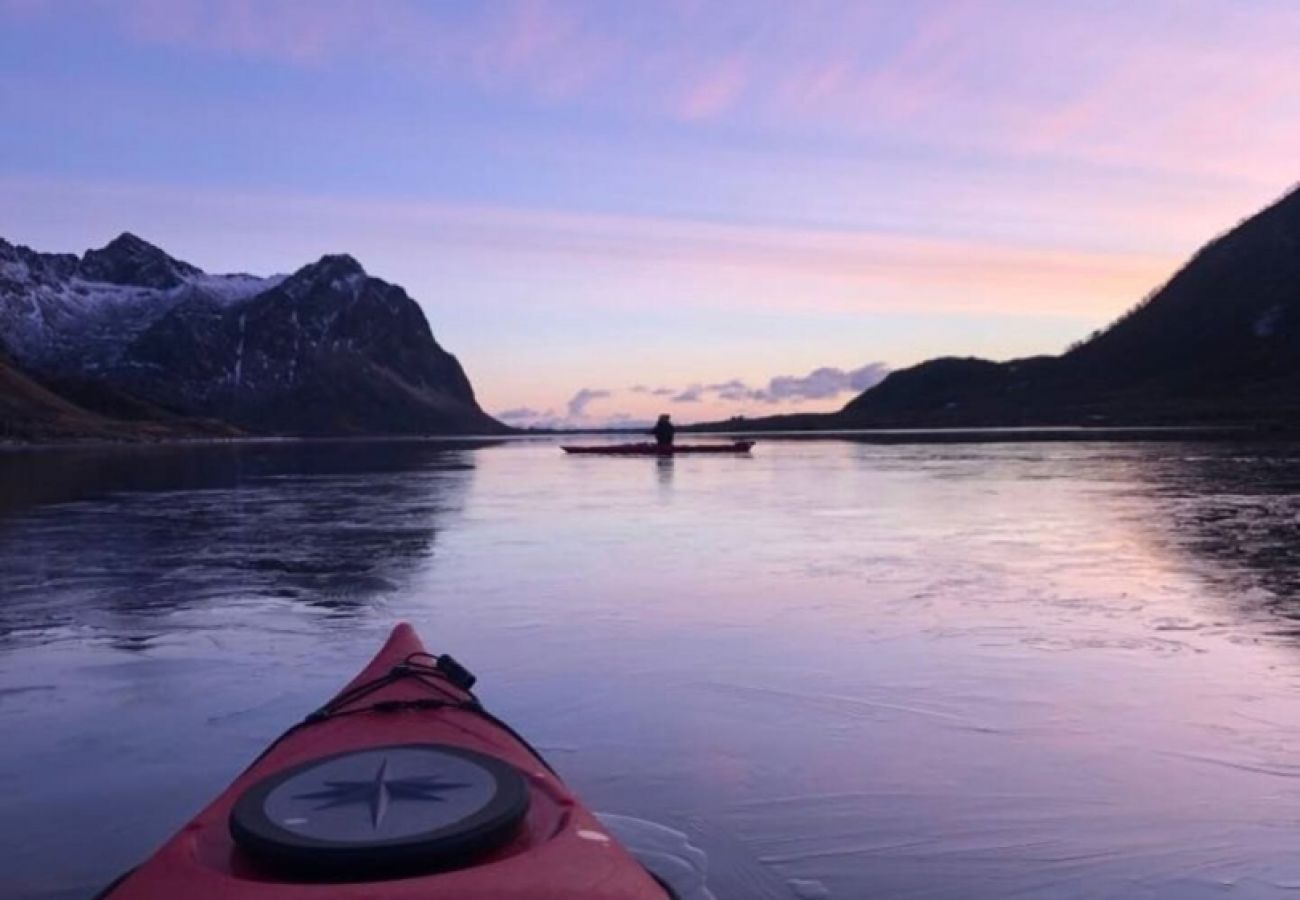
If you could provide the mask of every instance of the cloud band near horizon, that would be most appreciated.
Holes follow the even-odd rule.
[[[689,385],[678,389],[637,385],[622,389],[582,387],[568,401],[565,416],[559,416],[552,410],[518,407],[499,411],[496,416],[509,424],[524,427],[564,428],[583,427],[615,427],[615,423],[647,423],[653,420],[654,404],[646,398],[660,397],[675,405],[700,403],[707,399],[730,406],[731,411],[713,418],[725,418],[745,414],[757,404],[770,407],[816,401],[829,401],[847,394],[857,395],[882,381],[892,371],[885,363],[873,362],[848,371],[835,367],[819,367],[803,376],[780,375],[770,378],[764,387],[753,387],[740,378],[718,383]],[[595,402],[615,399],[622,405],[632,400],[639,408],[634,412],[620,409],[589,414],[589,409]]]

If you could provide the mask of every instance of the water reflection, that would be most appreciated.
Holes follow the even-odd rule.
[[[1136,484],[1153,497],[1160,514],[1148,522],[1152,541],[1192,559],[1201,575],[1218,587],[1215,595],[1234,605],[1233,614],[1262,615],[1286,620],[1272,633],[1278,637],[1300,637],[1300,568],[1300,447],[1282,443],[1262,443],[1254,445],[1217,445],[1177,447],[1135,456],[1132,474]]]
[[[660,499],[665,501],[671,498],[673,486],[674,466],[674,459],[670,456],[661,456],[656,458],[656,472]]]
[[[1037,498],[1015,511],[1021,522],[1009,528],[1008,541],[1016,534],[1030,553],[1042,554],[1041,543],[1054,529],[1064,534],[1068,526],[1052,518],[1105,515],[1094,535],[1081,535],[1080,551],[1103,563],[1102,544],[1122,534],[1175,561],[1181,570],[1215,586],[1205,599],[1232,605],[1230,616],[1274,620],[1273,638],[1300,638],[1300,563],[1300,444],[1282,441],[1185,443],[1171,442],[962,443],[902,446],[889,453],[878,435],[859,438],[841,434],[833,437],[801,436],[800,444],[851,444],[863,469],[922,479],[923,484],[960,481],[997,490],[970,490],[963,503],[991,502],[984,514],[991,523],[1008,519],[1008,498],[1022,495]],[[924,513],[936,523],[961,517],[946,489]],[[907,497],[912,512],[931,501],[927,490]],[[1068,512],[1051,504],[1068,502],[1077,505]]]
[[[475,444],[402,442],[375,444],[341,443],[235,445],[102,451],[76,450],[0,455],[0,583],[5,584],[5,601],[0,607],[0,638],[20,632],[49,635],[63,628],[92,628],[121,650],[147,649],[158,628],[149,619],[216,604],[231,606],[279,600],[305,604],[338,615],[355,615],[378,597],[400,589],[405,579],[432,553],[438,530],[460,510],[473,476]]]

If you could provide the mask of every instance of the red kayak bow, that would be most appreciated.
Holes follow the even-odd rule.
[[[448,656],[429,656],[411,626],[399,624],[377,656],[335,699],[277,740],[222,794],[139,867],[100,895],[117,900],[176,898],[184,900],[348,900],[523,900],[665,900],[669,895],[611,835],[521,736],[483,709],[470,690],[475,678]]]
[[[754,445],[754,441],[738,441],[727,444],[705,444],[664,446],[652,443],[645,443],[577,446],[562,446],[563,451],[572,454],[673,456],[683,454],[727,454],[748,453]]]

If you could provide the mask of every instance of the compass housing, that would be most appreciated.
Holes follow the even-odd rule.
[[[277,772],[254,784],[237,799],[227,823],[234,842],[259,863],[296,880],[362,881],[460,869],[512,838],[528,811],[530,796],[524,776],[511,763],[473,750],[448,744],[414,743],[369,747],[322,757]]]

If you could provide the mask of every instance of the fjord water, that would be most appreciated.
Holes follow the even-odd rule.
[[[3,453],[0,467],[0,896],[81,897],[141,858],[222,788],[265,744],[355,674],[396,620],[411,620],[433,648],[452,652],[478,673],[485,703],[532,738],[595,810],[655,821],[684,832],[709,855],[711,886],[719,898],[1270,898],[1300,885],[1300,448],[1283,444],[1090,443],[884,446],[839,440],[762,440],[751,457],[655,459],[566,458],[551,441],[270,444]]]

